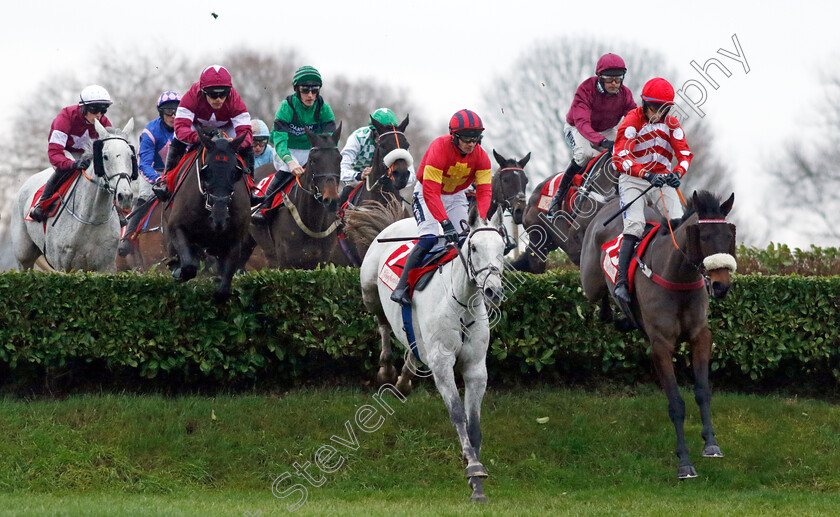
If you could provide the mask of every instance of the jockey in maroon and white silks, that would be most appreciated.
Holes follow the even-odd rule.
[[[93,121],[98,120],[105,127],[110,127],[112,123],[104,116],[112,101],[106,89],[98,85],[90,85],[81,90],[79,105],[63,108],[52,123],[49,135],[48,156],[54,171],[46,183],[38,201],[31,209],[29,215],[34,221],[43,222],[47,218],[43,204],[78,170],[85,170],[90,164],[90,160],[81,158],[87,144],[99,137]]]
[[[661,214],[669,219],[681,218],[684,212],[676,189],[689,168],[693,156],[685,138],[684,132],[676,118],[667,114],[674,101],[674,89],[664,78],[655,78],[645,83],[642,93],[643,106],[628,113],[618,130],[613,155],[613,164],[621,174],[619,178],[619,194],[622,208],[647,191],[643,198],[630,204],[623,212],[623,239],[619,256],[619,267],[615,293],[618,298],[629,303],[630,297],[627,282],[627,272],[636,243],[642,237],[645,225],[644,207],[648,202]],[[672,169],[672,160],[676,157],[678,165]],[[659,188],[647,190],[652,185]]]

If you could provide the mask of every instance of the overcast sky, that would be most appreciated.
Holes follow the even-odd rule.
[[[830,66],[837,71],[840,43],[836,21],[839,8],[831,1],[794,4],[788,1],[736,2],[616,2],[610,1],[576,2],[512,0],[459,1],[330,1],[264,2],[179,1],[111,2],[102,1],[46,2],[29,0],[5,4],[0,58],[7,70],[4,89],[11,100],[26,95],[51,71],[77,68],[83,81],[92,50],[103,43],[114,44],[114,59],[123,53],[169,45],[185,53],[195,48],[200,55],[217,50],[221,53],[240,47],[275,49],[295,47],[324,75],[326,99],[331,74],[371,78],[407,88],[426,118],[444,131],[450,115],[459,108],[479,106],[482,88],[495,77],[508,72],[515,60],[536,41],[562,36],[591,36],[616,44],[615,52],[621,54],[621,42],[632,42],[661,51],[681,76],[671,80],[678,91],[689,78],[700,81],[708,95],[702,110],[716,133],[718,147],[735,175],[737,207],[741,213],[754,213],[756,230],[767,230],[771,239],[805,246],[808,242],[791,229],[767,227],[762,213],[766,206],[766,180],[762,169],[796,137],[817,138],[812,124],[823,98],[819,74]],[[729,78],[715,68],[709,71],[720,87],[714,90],[689,63],[693,60],[701,65],[714,56],[732,73]],[[750,72],[740,62],[717,53],[719,49],[736,53],[732,37],[736,34]],[[688,87],[685,92],[698,98],[699,89]],[[230,67],[236,82],[235,63],[220,63]]]

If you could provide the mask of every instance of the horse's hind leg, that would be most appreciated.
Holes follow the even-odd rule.
[[[711,419],[710,405],[711,399],[711,389],[709,381],[709,365],[712,341],[710,329],[705,327],[690,340],[692,348],[692,362],[695,378],[695,398],[700,410],[702,425],[702,436],[705,442],[703,457],[724,457],[716,441]]]
[[[395,384],[397,381],[397,371],[394,365],[394,361],[391,338],[391,328],[386,319],[377,314],[376,319],[381,340],[380,367],[377,376],[377,385],[390,384]]]
[[[680,395],[673,367],[673,345],[660,335],[656,336],[652,335],[651,340],[653,362],[659,378],[668,400],[668,411],[676,432],[677,443],[676,454],[679,458],[678,479],[697,478],[697,473],[689,457],[689,452],[685,440],[684,426],[685,414],[685,403]]]

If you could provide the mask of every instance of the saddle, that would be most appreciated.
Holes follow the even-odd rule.
[[[47,218],[53,217],[59,210],[61,202],[82,171],[77,170],[57,189],[55,193],[46,200],[42,206]],[[46,184],[36,190],[29,204],[29,208],[26,212],[25,221],[35,221],[28,216],[31,210],[40,198]]]
[[[411,296],[416,291],[422,291],[428,284],[432,277],[431,273],[438,271],[440,267],[454,259],[458,255],[458,250],[454,248],[442,248],[428,253],[419,266],[415,268],[409,273],[408,282]],[[393,291],[398,283],[405,265],[405,260],[411,250],[418,241],[414,240],[399,247],[391,254],[380,271],[379,277],[386,286]]]
[[[291,190],[296,180],[294,178],[273,197],[271,205],[267,207],[263,206],[259,211],[264,215],[268,212],[282,205],[285,197]],[[266,196],[270,184],[276,173],[269,175],[263,179],[251,189],[252,192],[260,196]]]
[[[602,264],[602,269],[609,280],[615,285],[618,271],[618,258],[619,252],[623,238],[623,234],[619,234],[616,238],[602,245],[602,249],[604,253]],[[648,221],[642,238],[637,245],[635,250],[634,257],[638,258],[642,257],[650,241],[662,224]],[[639,266],[639,260],[632,260],[628,269],[628,287],[630,292],[634,292],[634,285],[635,275]]]
[[[565,206],[569,207],[569,210],[573,209],[578,190],[592,170],[594,170],[596,163],[604,156],[606,150],[588,162],[586,167],[581,173],[574,176],[566,195]],[[547,213],[551,205],[554,196],[565,172],[560,172],[544,184],[541,190],[539,201],[536,207],[541,211]]]

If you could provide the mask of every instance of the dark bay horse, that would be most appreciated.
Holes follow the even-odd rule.
[[[559,248],[566,252],[573,263],[579,266],[582,242],[585,231],[600,207],[606,202],[617,195],[618,172],[612,167],[609,153],[605,152],[595,159],[590,165],[579,186],[572,185],[569,190],[576,192],[573,209],[567,207],[551,220],[544,210],[550,205],[551,196],[542,195],[543,187],[554,178],[549,178],[538,184],[529,199],[522,223],[528,235],[528,245],[524,253],[512,265],[514,269],[538,274],[545,273],[547,254]]]
[[[341,203],[344,208],[342,213],[343,225],[339,239],[340,253],[344,253],[350,264],[358,267],[374,238],[385,228],[395,221],[412,216],[407,203],[403,202],[400,192],[408,183],[410,176],[409,168],[413,166],[413,159],[408,151],[409,143],[404,132],[409,122],[408,114],[399,125],[383,125],[371,117],[370,119],[376,130],[377,137],[371,163],[371,172],[364,181],[355,187],[347,187],[342,194]],[[344,258],[336,257],[335,261],[344,262]]]
[[[217,302],[227,301],[231,294],[231,281],[241,259],[243,241],[247,234],[250,223],[250,195],[243,177],[243,166],[238,157],[237,150],[244,139],[244,135],[232,140],[219,136],[213,136],[199,131],[200,145],[193,163],[188,159],[184,164],[185,170],[179,170],[179,180],[170,200],[165,204],[163,217],[164,241],[166,248],[175,259],[170,264],[174,278],[179,281],[186,281],[195,277],[199,267],[199,258],[204,252],[217,259],[218,276],[214,298]]]
[[[731,274],[735,269],[735,226],[725,220],[734,202],[734,194],[723,203],[714,195],[706,191],[693,194],[683,218],[670,222],[673,232],[669,231],[668,221],[660,218],[661,227],[639,259],[647,266],[637,271],[630,307],[633,317],[650,339],[652,361],[668,400],[668,412],[676,431],[677,441],[676,454],[679,458],[678,475],[680,479],[698,477],[690,460],[684,434],[685,404],[680,395],[673,367],[673,355],[678,344],[688,342],[691,348],[695,385],[694,391],[702,421],[703,457],[723,457],[711,423],[709,371],[712,341],[708,320],[709,295],[705,283],[716,298],[725,297],[731,285]],[[602,303],[601,319],[608,320],[611,316],[608,298],[615,288],[602,269],[605,258],[602,246],[620,234],[623,229],[622,217],[618,217],[604,227],[604,222],[619,209],[618,200],[614,200],[597,213],[586,231],[581,256],[581,281],[584,293],[588,299]]]
[[[252,226],[251,235],[263,250],[270,266],[282,268],[313,269],[317,266],[333,262],[339,265],[349,265],[349,261],[341,254],[336,252],[338,248],[338,229],[341,223],[337,213],[338,207],[341,156],[337,146],[341,131],[341,123],[332,135],[320,135],[307,130],[306,134],[312,147],[302,176],[297,179],[289,194],[284,196],[284,206],[279,208],[268,226]]]
[[[527,207],[525,191],[528,183],[528,177],[523,169],[529,161],[531,156],[530,152],[518,161],[501,155],[494,149],[493,154],[499,166],[492,179],[492,195],[490,207],[487,214],[487,219],[492,218],[497,209],[509,212],[513,219],[514,224],[522,224],[525,211]],[[474,204],[474,195],[470,204]]]

